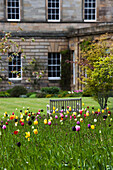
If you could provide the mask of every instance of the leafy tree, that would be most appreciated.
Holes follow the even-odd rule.
[[[96,99],[97,99],[101,107],[101,108],[105,108],[107,105],[107,101],[109,96],[108,93],[112,90],[113,82],[113,44],[111,38],[112,34],[111,36],[106,34],[101,36],[100,37],[93,40],[85,41],[85,40],[81,43],[80,48],[81,46],[81,54],[80,63],[79,63],[82,70],[81,76],[82,82],[85,86],[90,92],[94,97]],[[104,95],[101,97],[103,98],[98,98],[99,93],[103,93]],[[109,38],[109,42],[108,40]]]

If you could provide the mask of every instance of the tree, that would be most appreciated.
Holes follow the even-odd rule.
[[[88,89],[95,99],[97,99],[101,107],[101,108],[105,108],[107,105],[107,101],[109,96],[108,93],[112,90],[113,82],[113,44],[111,38],[112,35],[105,34],[107,35],[105,35],[100,36],[100,37],[93,40],[84,40],[80,45],[81,48],[80,66],[82,70],[81,76],[82,82],[82,83],[86,85],[84,86]],[[103,93],[104,94],[103,96],[98,98],[99,93]]]

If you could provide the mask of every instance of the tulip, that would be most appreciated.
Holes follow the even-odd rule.
[[[34,122],[34,125],[38,125],[38,121],[36,119]]]
[[[53,109],[55,112],[55,107],[53,105]]]
[[[58,119],[58,117],[59,116],[55,115],[55,119]]]
[[[81,110],[79,112],[82,116],[82,110]]]
[[[28,121],[28,124],[31,125],[32,125],[32,121]]]
[[[48,121],[48,125],[51,125],[51,121]]]
[[[38,130],[36,129],[33,130],[34,134],[38,134]]]
[[[8,122],[6,122],[6,125],[8,125]]]
[[[97,119],[94,119],[94,122],[97,122]]]
[[[26,135],[25,138],[29,138],[30,136],[30,132],[25,132]]]
[[[91,129],[94,129],[96,127],[93,125],[91,125]]]
[[[53,110],[53,114],[55,114],[55,110]]]
[[[80,123],[81,122],[77,121],[77,125],[80,125]]]
[[[86,112],[86,116],[89,116],[89,112]]]
[[[20,147],[21,145],[20,141],[19,143],[18,141],[17,146]]]
[[[22,121],[21,126],[24,126],[24,123]]]
[[[2,129],[6,129],[6,126],[4,125],[3,124]]]
[[[14,134],[17,135],[18,133],[18,131],[14,131]]]
[[[74,125],[72,128],[72,131],[76,131],[76,129]]]
[[[83,118],[80,118],[80,122],[83,122]]]
[[[75,128],[76,126],[76,131],[80,131],[80,126],[76,125]]]
[[[91,126],[92,125],[88,124],[88,128],[91,128]]]
[[[47,119],[44,119],[44,124],[47,125]]]
[[[70,106],[69,109],[70,112],[72,110]]]
[[[104,110],[102,108],[102,113],[104,113]]]

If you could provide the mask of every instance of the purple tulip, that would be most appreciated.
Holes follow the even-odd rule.
[[[58,119],[58,117],[59,116],[55,115],[55,118]]]
[[[91,128],[91,126],[92,125],[88,124],[88,128]]]
[[[76,125],[76,131],[80,131],[80,126]]]
[[[6,126],[4,125],[3,124],[2,129],[6,129]]]
[[[48,125],[51,125],[51,121],[50,122],[49,120]]]
[[[77,125],[80,125],[80,123],[81,122],[77,121]]]

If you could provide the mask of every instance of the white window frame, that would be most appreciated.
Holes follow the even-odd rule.
[[[84,21],[85,22],[96,22],[97,18],[97,0],[95,0],[95,8],[91,7],[85,7],[85,1],[87,0],[84,0],[84,13],[83,11],[84,15],[84,18],[85,18],[85,9],[95,9],[95,19],[84,19]],[[91,3],[90,1],[89,3]]]
[[[21,77],[20,78],[16,77],[16,78],[9,78],[9,66],[12,66],[12,67],[14,66],[13,64],[12,65],[9,65],[9,63],[8,63],[8,80],[22,80],[22,57],[21,57],[21,53],[20,53],[20,58],[21,58],[21,70],[20,69]],[[8,57],[13,54],[13,51],[12,54],[8,54]],[[19,66],[17,64],[15,66]],[[20,66],[20,65],[19,65]]]
[[[47,11],[49,9],[59,9],[59,19],[53,19],[55,20],[51,19],[48,19],[48,22],[60,22],[60,0],[59,1],[59,8],[53,7],[48,7],[48,4],[47,5],[48,9],[47,7]],[[48,16],[48,11],[47,14]],[[46,2],[48,3],[48,1]],[[53,0],[51,0],[51,1],[52,1]],[[51,13],[51,15],[52,15],[52,14]],[[47,16],[47,18],[48,18],[48,17]]]
[[[7,21],[20,21],[20,0],[19,1],[19,19],[8,19],[8,0],[6,2],[7,14]],[[17,7],[13,7],[11,8],[15,8]]]
[[[60,64],[48,64],[48,66],[60,66],[60,77],[48,77],[48,80],[61,80],[61,53],[60,55]],[[56,51],[55,55],[57,53]],[[52,52],[51,54],[53,54]],[[48,71],[49,71],[49,70],[48,69]]]

